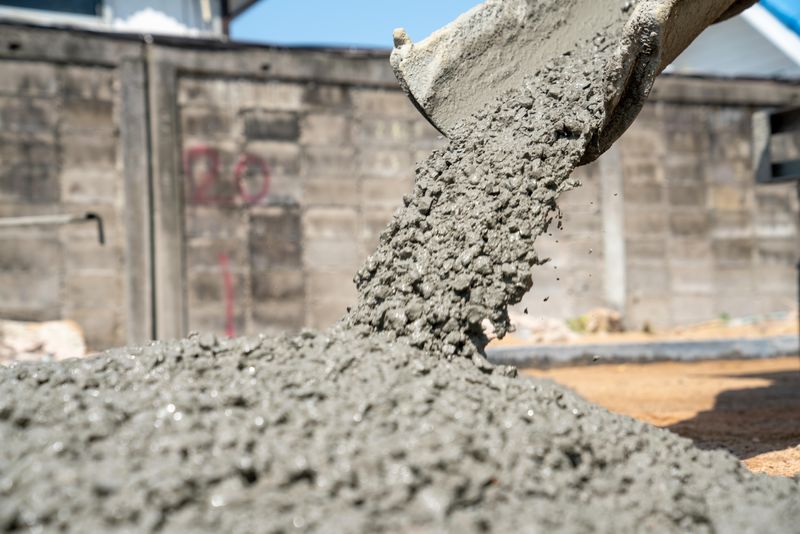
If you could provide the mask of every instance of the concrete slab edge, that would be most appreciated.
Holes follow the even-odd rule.
[[[635,343],[564,345],[542,345],[519,347],[498,348],[486,350],[488,358],[492,363],[522,367],[532,367],[559,364],[598,361],[635,361],[640,362],[664,360],[690,361],[715,359],[762,358],[797,355],[800,351],[800,339],[793,335],[759,338],[745,338]]]

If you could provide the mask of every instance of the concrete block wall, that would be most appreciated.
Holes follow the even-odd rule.
[[[106,225],[107,245],[100,247],[94,224],[0,229],[0,317],[36,321],[70,318],[80,322],[91,346],[111,346],[124,343],[126,336],[123,270],[125,255],[121,217],[122,197],[118,148],[117,92],[112,69],[32,61],[0,61],[0,217],[63,214],[81,214],[90,211],[102,214]]]
[[[440,143],[438,133],[421,118],[401,91],[336,84],[271,82],[235,79],[181,77],[178,91],[185,198],[189,328],[195,330],[250,332],[276,333],[308,326],[322,328],[335,323],[355,301],[354,274],[377,243],[378,235],[412,186],[413,164]]]
[[[352,278],[412,183],[414,164],[443,142],[397,88],[385,54],[354,51],[290,50],[190,41],[145,42],[137,38],[0,25],[0,217],[96,211],[105,217],[108,244],[101,249],[92,226],[0,229],[0,317],[23,320],[76,319],[84,329],[92,349],[186,334],[193,329],[231,334],[282,332],[333,324],[355,300]],[[561,222],[537,243],[539,254],[552,260],[535,273],[534,288],[519,308],[536,315],[570,318],[600,306],[619,309],[631,328],[667,326],[716,318],[789,310],[795,306],[798,202],[793,186],[755,186],[751,169],[750,120],[753,110],[800,105],[800,84],[668,77],[658,82],[638,121],[608,154],[576,172],[584,186],[563,195]],[[800,153],[798,138],[783,137],[775,148],[785,155]]]
[[[788,311],[797,308],[796,264],[800,253],[796,184],[757,185],[754,178],[751,137],[752,114],[759,109],[800,105],[800,87],[763,82],[745,82],[667,77],[658,82],[649,103],[615,147],[594,163],[577,171],[585,186],[563,195],[564,228],[539,243],[558,269],[546,267],[519,309],[527,308],[531,314],[554,317],[574,317],[598,305],[619,310],[629,328],[666,327],[699,322],[727,316],[738,317]],[[780,135],[774,148],[787,157],[800,152],[800,138]],[[618,244],[611,253],[605,249],[616,240]],[[607,200],[618,198],[619,205]]]

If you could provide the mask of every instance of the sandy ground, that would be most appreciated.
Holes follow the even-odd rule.
[[[800,475],[800,358],[779,358],[766,360],[717,361],[702,362],[601,365],[525,371],[531,375],[548,377],[575,390],[588,399],[612,410],[671,430],[694,441],[700,448],[726,448],[737,456],[753,471],[782,476]]]
[[[762,317],[742,318],[727,320],[718,319],[664,330],[612,332],[603,331],[578,333],[570,330],[565,321],[531,317],[512,313],[512,320],[519,329],[517,333],[512,333],[501,339],[493,339],[491,347],[525,346],[532,343],[541,344],[567,344],[630,343],[721,339],[732,338],[755,338],[786,335],[798,335],[798,317],[796,311],[777,318]]]

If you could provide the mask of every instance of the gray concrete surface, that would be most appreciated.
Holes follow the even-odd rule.
[[[797,336],[790,335],[755,339],[741,338],[694,341],[669,341],[638,343],[577,344],[571,345],[541,345],[526,347],[493,348],[487,351],[487,356],[490,361],[499,365],[513,365],[520,368],[546,365],[593,362],[597,363],[623,361],[641,362],[661,360],[689,361],[696,360],[750,358],[767,358],[800,354],[800,343]]]

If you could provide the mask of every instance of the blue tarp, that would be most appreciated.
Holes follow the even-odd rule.
[[[784,24],[798,34],[800,34],[800,0],[761,0],[762,5]]]

